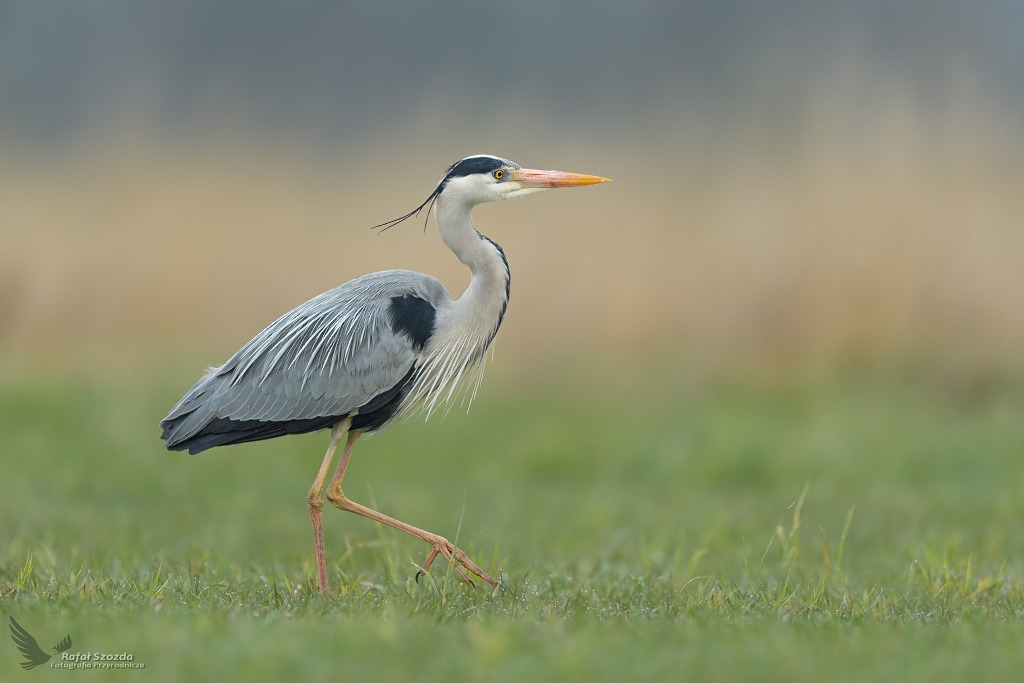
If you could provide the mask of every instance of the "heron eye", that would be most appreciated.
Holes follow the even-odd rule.
[[[504,176],[504,171],[499,169],[493,172],[493,177],[498,180],[501,180]]]

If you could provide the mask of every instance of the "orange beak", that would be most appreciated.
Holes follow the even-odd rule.
[[[556,171],[548,171],[528,169],[508,170],[508,181],[519,183],[524,188],[555,188],[583,186],[611,182],[610,179],[596,176]]]

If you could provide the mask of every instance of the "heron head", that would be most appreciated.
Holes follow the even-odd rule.
[[[474,155],[465,158],[450,166],[434,191],[417,209],[402,217],[377,226],[385,230],[417,214],[426,206],[432,207],[434,202],[440,198],[455,200],[470,206],[482,203],[513,199],[549,189],[589,185],[610,182],[608,178],[567,172],[524,169],[514,162],[492,155]]]
[[[513,199],[549,189],[597,184],[610,181],[601,177],[556,171],[547,171],[524,169],[512,161],[491,155],[474,155],[458,161],[448,169],[438,188],[438,194],[447,198],[457,196],[471,204]]]

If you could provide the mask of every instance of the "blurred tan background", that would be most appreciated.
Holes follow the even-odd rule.
[[[783,3],[770,10],[753,3],[518,5],[516,11],[441,2],[437,11],[312,2],[292,8],[224,3],[113,11],[116,4],[4,8],[0,28],[0,348],[6,368],[136,370],[183,358],[220,362],[278,315],[320,292],[368,271],[407,267],[436,275],[458,296],[469,276],[422,219],[377,235],[369,227],[406,212],[427,196],[447,165],[473,152],[495,153],[525,165],[609,176],[615,184],[478,208],[476,226],[504,247],[512,268],[512,300],[495,352],[506,377],[601,356],[723,373],[911,365],[974,376],[1015,371],[1024,345],[1024,143],[1024,56],[1012,27],[1024,25],[1024,10],[1004,4],[860,3]]]

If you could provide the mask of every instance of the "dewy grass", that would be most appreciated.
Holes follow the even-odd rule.
[[[728,571],[691,578],[672,576],[670,566],[658,566],[653,574],[632,573],[628,567],[613,564],[594,567],[590,573],[551,567],[531,575],[505,576],[505,591],[475,591],[459,583],[451,592],[419,587],[409,580],[389,581],[384,575],[367,572],[351,578],[321,601],[316,592],[315,577],[306,572],[251,565],[247,567],[225,566],[196,557],[178,558],[179,571],[165,572],[165,564],[117,562],[111,567],[96,559],[39,566],[29,552],[20,563],[11,557],[3,558],[3,597],[7,611],[61,610],[145,614],[174,613],[197,616],[227,610],[234,615],[299,617],[321,615],[325,609],[347,611],[357,615],[436,614],[442,622],[456,622],[474,618],[587,620],[621,622],[726,619],[732,622],[761,623],[796,621],[819,624],[955,623],[963,621],[1020,619],[1024,612],[1024,577],[1001,568],[971,577],[971,557],[951,557],[925,552],[899,575],[880,577],[874,582],[852,581],[831,571],[806,572],[799,570],[731,575]]]
[[[315,435],[217,451],[195,457],[163,452],[154,425],[173,387],[129,393],[101,384],[0,389],[0,608],[43,641],[70,634],[83,651],[129,650],[147,662],[146,680],[328,678],[438,680],[472,676],[486,680],[665,680],[687,675],[709,680],[1007,679],[1024,666],[1024,536],[1022,396],[1015,388],[962,398],[899,382],[835,382],[804,387],[728,387],[693,396],[580,397],[565,389],[519,399],[483,397],[469,417],[452,414],[443,424],[408,424],[366,442],[345,479],[356,490],[367,490],[372,506],[453,539],[482,567],[488,559],[506,589],[472,588],[439,563],[417,584],[413,578],[429,547],[351,514],[324,514],[325,539],[332,592],[319,597],[305,497],[324,445]],[[15,673],[20,656],[11,643],[0,644],[0,681]]]
[[[0,560],[0,590],[8,610],[74,610],[150,614],[168,611],[185,615],[228,611],[235,615],[300,617],[320,615],[330,609],[362,615],[435,614],[439,621],[455,622],[478,618],[587,620],[620,622],[724,619],[752,624],[794,620],[817,624],[864,624],[951,623],[980,620],[1016,620],[1024,616],[1024,573],[1009,569],[1006,561],[977,572],[972,553],[925,547],[899,571],[855,577],[842,573],[841,553],[833,566],[823,542],[823,565],[802,562],[800,539],[801,510],[810,488],[806,486],[771,534],[764,558],[775,548],[778,562],[764,562],[753,572],[748,563],[731,565],[726,561],[693,577],[707,548],[696,548],[685,565],[688,548],[662,548],[640,542],[626,552],[634,558],[590,564],[534,566],[502,575],[505,588],[492,594],[455,581],[449,565],[439,586],[432,581],[422,586],[398,572],[398,553],[415,551],[415,543],[398,542],[379,529],[377,542],[356,545],[334,566],[332,579],[340,587],[321,601],[312,565],[277,567],[252,563],[243,567],[206,553],[148,559],[129,555],[64,558],[52,547],[12,538]],[[359,573],[347,575],[339,565],[348,559]],[[843,538],[851,531],[852,507],[843,528]]]

